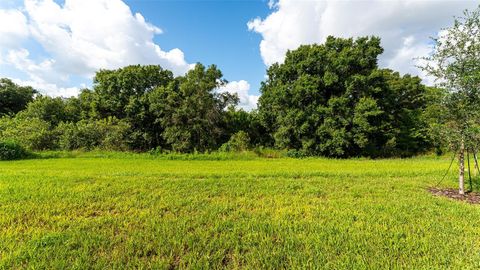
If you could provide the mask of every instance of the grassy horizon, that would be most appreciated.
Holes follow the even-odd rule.
[[[356,269],[401,268],[417,269],[434,268],[474,269],[480,267],[480,210],[477,206],[432,196],[426,189],[437,182],[449,165],[449,157],[375,160],[361,159],[338,160],[321,158],[295,159],[284,158],[268,159],[248,156],[243,159],[230,157],[222,160],[170,160],[141,154],[83,153],[65,157],[51,156],[47,159],[0,162],[0,269],[21,268],[76,269],[131,268],[231,268],[235,269],[282,268],[352,268]],[[455,167],[441,186],[455,187]]]

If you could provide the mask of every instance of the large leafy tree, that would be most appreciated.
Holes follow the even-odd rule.
[[[378,70],[377,58],[383,51],[378,37],[364,37],[357,40],[328,37],[324,45],[306,45],[287,53],[284,64],[273,64],[267,72],[268,78],[261,86],[262,95],[259,101],[259,113],[263,123],[269,130],[276,147],[301,150],[308,154],[342,157],[365,155],[369,156],[410,155],[423,150],[426,145],[420,119],[421,112],[425,104],[422,99],[425,88],[418,77],[402,76],[390,70]]]
[[[130,66],[115,70],[101,70],[95,75],[93,91],[84,89],[75,103],[82,109],[81,118],[103,119],[109,117],[125,120],[131,128],[130,141],[132,148],[142,150],[159,147],[165,149],[170,149],[181,152],[202,151],[213,149],[223,142],[226,131],[226,108],[230,105],[235,104],[239,101],[234,95],[218,93],[217,88],[223,84],[222,73],[214,65],[206,69],[202,64],[198,64],[184,76],[174,78],[172,72],[163,69],[159,66]]]
[[[102,70],[97,73],[94,79],[94,88],[93,92],[87,91],[82,92],[80,97],[82,102],[91,104],[83,104],[82,106],[88,110],[88,114],[98,119],[113,117],[126,120],[132,128],[132,147],[139,149],[147,149],[155,147],[161,144],[161,136],[163,129],[159,124],[154,115],[150,111],[149,94],[156,89],[160,87],[166,87],[174,80],[173,73],[156,65],[143,66],[137,65],[135,66],[130,66],[115,70]]]
[[[443,137],[458,154],[459,166],[459,193],[464,195],[464,155],[466,150],[476,152],[480,139],[480,99],[480,7],[473,11],[465,11],[462,17],[455,18],[453,26],[442,30],[438,38],[434,39],[435,48],[432,55],[423,59],[427,61],[423,69],[436,78],[438,86],[445,88],[448,92],[443,99]]]
[[[156,119],[164,129],[162,134],[166,144],[175,151],[183,152],[202,151],[213,149],[219,146],[220,139],[225,132],[224,125],[226,113],[225,109],[230,105],[238,103],[238,98],[227,93],[219,93],[215,90],[224,83],[221,72],[217,67],[213,65],[207,68],[200,64],[197,64],[194,69],[190,70],[185,76],[178,77],[175,81],[170,83],[166,86],[159,87],[150,94],[150,110],[156,115]]]
[[[0,81],[0,116],[5,115],[10,115],[15,114],[22,110],[26,107],[29,102],[33,101],[34,95],[38,92],[31,87],[26,87],[20,86],[8,79],[2,78]]]
[[[166,86],[169,82],[173,80],[173,72],[163,69],[157,65],[148,65],[146,66],[136,65],[134,66],[129,66],[115,70],[101,70],[97,72],[94,78],[94,90],[98,98],[98,111],[101,117],[110,116],[114,116],[118,118],[135,117],[134,114],[141,113],[133,109],[140,100],[143,97],[151,91],[160,86]]]

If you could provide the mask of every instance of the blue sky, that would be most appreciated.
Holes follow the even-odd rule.
[[[139,12],[149,21],[162,29],[164,33],[155,37],[155,41],[162,46],[162,49],[168,50],[179,47],[185,54],[187,62],[200,62],[207,65],[216,64],[222,71],[226,79],[230,81],[247,80],[251,85],[254,92],[259,88],[261,82],[264,78],[266,67],[261,58],[259,47],[261,36],[248,30],[247,22],[258,16],[265,17],[270,12],[267,2],[261,0],[239,1],[174,1],[130,0],[125,2],[131,7],[133,12]]]
[[[230,83],[218,90],[236,93],[240,98],[240,107],[248,110],[256,107],[261,82],[269,65],[283,61],[287,50],[294,49],[303,44],[322,43],[328,35],[343,37],[354,37],[373,35],[381,37],[385,52],[379,59],[379,66],[422,77],[427,84],[434,83],[431,79],[416,68],[418,57],[428,55],[432,50],[430,37],[438,34],[439,30],[452,24],[454,15],[460,15],[464,9],[473,9],[480,3],[475,0],[260,0],[209,0],[40,0],[0,0],[0,77],[9,77],[19,84],[32,86],[46,94],[54,96],[75,96],[83,87],[90,87],[94,73],[101,68],[114,69],[133,64],[158,64],[173,71],[177,75],[182,75],[198,62],[208,65],[216,64]]]

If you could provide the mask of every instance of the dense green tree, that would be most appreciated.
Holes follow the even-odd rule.
[[[444,105],[444,101],[448,93],[445,88],[431,87],[427,87],[424,97],[427,105],[421,117],[421,121],[425,123],[425,127],[429,143],[433,148],[437,155],[442,155],[449,148],[447,143],[444,139],[445,128],[444,125],[446,117],[446,109]]]
[[[383,52],[379,38],[367,37],[354,40],[329,37],[325,44],[302,46],[297,50],[288,52],[284,64],[273,64],[268,71],[268,78],[262,85],[259,109],[249,112],[234,107],[238,104],[238,96],[227,93],[219,93],[218,88],[226,83],[217,67],[198,64],[183,76],[173,78],[173,73],[158,66],[130,66],[115,70],[101,70],[95,75],[93,90],[85,89],[76,97],[67,99],[38,96],[14,117],[8,117],[0,127],[1,136],[8,138],[19,136],[23,145],[30,149],[53,149],[59,146],[63,149],[87,149],[100,148],[112,150],[145,150],[155,148],[184,152],[205,151],[215,150],[223,144],[230,149],[245,149],[249,147],[275,147],[292,150],[293,156],[320,155],[339,157],[360,156],[406,156],[422,152],[434,144],[435,130],[439,130],[443,123],[439,113],[443,105],[438,105],[441,95],[437,88],[425,88],[418,77],[404,76],[390,70],[377,68],[377,56]],[[39,137],[27,137],[33,125],[42,131]]]
[[[150,93],[159,87],[166,87],[174,80],[172,72],[155,65],[144,66],[136,65],[114,70],[102,70],[97,73],[94,79],[94,83],[93,92],[87,91],[83,91],[80,97],[88,115],[99,119],[112,116],[121,119],[125,119],[132,128],[132,147],[136,149],[147,149],[155,147],[161,144],[160,138],[163,131],[150,109]]]
[[[96,104],[98,112],[101,117],[114,116],[120,119],[129,117],[136,118],[138,114],[143,113],[136,108],[137,103],[141,103],[140,99],[148,93],[158,87],[168,85],[173,79],[173,73],[156,65],[150,65],[144,66],[136,65],[134,66],[129,66],[115,70],[101,70],[97,72],[94,78],[94,90],[98,104]]]
[[[33,101],[34,95],[38,92],[31,87],[23,87],[18,85],[14,83],[10,80],[5,78],[0,78],[0,116],[5,115],[12,115],[17,113],[25,108],[29,102]]]
[[[421,83],[421,79],[415,76],[406,75],[400,76],[398,72],[394,72],[390,70],[381,70],[383,79],[387,84],[380,91],[372,96],[378,103],[384,114],[378,115],[382,118],[381,128],[376,135],[387,139],[387,144],[392,148],[387,150],[383,155],[392,155],[409,156],[429,149],[431,145],[423,115],[428,105],[432,104],[427,99],[429,95],[427,88]],[[385,141],[379,141],[381,146]]]
[[[219,93],[215,90],[223,84],[221,71],[214,65],[207,68],[200,64],[197,64],[194,69],[190,70],[186,75],[178,78],[166,86],[159,87],[151,94],[151,105],[150,110],[155,113],[156,121],[160,123],[164,130],[162,136],[168,146],[174,150],[182,152],[203,151],[215,149],[219,146],[219,140],[226,131],[222,128],[225,117],[225,109],[230,105],[238,103],[238,98],[227,93]]]
[[[225,116],[225,131],[224,136],[221,141],[225,142],[231,138],[231,136],[241,131],[246,132],[250,138],[250,142],[252,146],[272,146],[272,142],[269,137],[267,132],[261,121],[259,116],[258,111],[254,110],[248,112],[242,109],[238,109],[234,106],[230,106],[227,110]]]
[[[267,72],[268,78],[261,86],[262,95],[259,101],[259,111],[260,117],[276,146],[282,148],[300,150],[307,154],[341,157],[364,155],[370,156],[409,155],[417,153],[425,148],[425,138],[421,121],[421,112],[425,104],[422,99],[425,89],[418,77],[402,76],[390,70],[379,70],[377,64],[377,56],[383,52],[379,38],[373,37],[358,38],[357,40],[328,37],[325,44],[300,46],[297,50],[288,52],[284,64],[273,64]]]
[[[122,151],[128,150],[129,144],[129,138],[128,134],[130,130],[129,124],[124,121],[109,116],[109,118],[97,120],[93,119],[85,120],[81,120],[75,123],[71,122],[66,123],[62,122],[55,130],[59,138],[59,145],[61,149],[68,150],[83,149],[87,150],[98,149]]]

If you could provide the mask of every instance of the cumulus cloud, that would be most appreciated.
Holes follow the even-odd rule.
[[[5,60],[16,68],[29,74],[29,79],[25,80],[21,80],[17,78],[12,79],[14,82],[20,85],[26,86],[30,86],[43,92],[47,93],[51,96],[57,97],[61,96],[66,97],[76,96],[79,92],[80,88],[75,86],[71,87],[63,87],[57,82],[62,81],[63,86],[68,84],[68,76],[60,74],[53,68],[55,61],[53,60],[45,60],[39,63],[36,63],[30,59],[30,54],[28,50],[22,49],[17,50],[10,50]],[[50,83],[53,81],[58,83]],[[84,84],[82,88],[86,87]]]
[[[18,10],[0,10],[0,46],[6,48],[14,48],[18,44],[28,37],[29,32],[27,24],[27,20],[24,14]]]
[[[457,0],[453,1],[417,0],[371,0],[367,1],[347,0],[303,1],[293,0],[280,0],[268,3],[273,12],[265,18],[256,18],[247,23],[249,29],[262,35],[260,46],[261,55],[265,64],[270,65],[276,62],[283,62],[287,50],[296,48],[302,44],[323,43],[328,35],[343,37],[355,37],[369,35],[381,36],[385,51],[380,60],[380,65],[407,73],[423,76],[415,66],[414,58],[427,55],[431,50],[430,36],[435,36],[441,28],[451,26],[454,15],[461,15],[464,9],[473,9],[479,4],[474,1],[467,1]]]
[[[175,75],[182,75],[193,66],[186,61],[183,53],[179,48],[166,51],[153,41],[154,36],[162,33],[161,29],[147,22],[140,13],[133,14],[128,5],[120,0],[66,0],[62,6],[51,0],[24,0],[24,6],[16,10],[0,10],[0,54],[2,58],[0,65],[9,64],[26,76],[28,82],[44,87],[44,91],[48,93],[59,93],[65,90],[68,94],[76,87],[71,87],[70,76],[79,76],[90,79],[97,70],[102,68],[113,69],[132,64],[159,64],[163,67],[172,70]],[[37,54],[33,58],[31,52],[21,45],[25,39],[40,45],[45,52],[40,58]]]
[[[249,111],[256,108],[259,96],[255,95],[249,95],[249,91],[251,87],[249,83],[243,79],[239,81],[234,81],[230,82],[223,86],[218,89],[219,92],[228,92],[232,94],[237,94],[239,98],[239,107],[247,111]]]
[[[58,85],[50,83],[44,81],[40,78],[35,80],[27,80],[13,79],[12,81],[17,84],[23,86],[30,86],[36,89],[40,89],[44,92],[53,97],[70,97],[78,95],[79,91],[87,86],[83,84],[79,87],[74,86],[72,87],[59,87]]]

